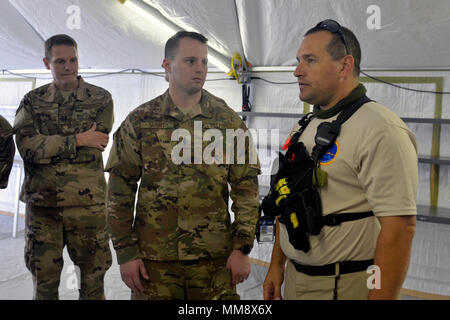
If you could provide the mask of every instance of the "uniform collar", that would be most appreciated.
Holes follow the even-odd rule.
[[[212,109],[210,105],[211,98],[209,100],[210,93],[203,89],[202,88],[202,92],[200,102],[200,113],[192,114],[188,116],[176,106],[173,102],[171,98],[168,90],[163,94],[163,98],[161,112],[163,114],[175,118],[180,121],[187,120],[200,115],[207,118],[212,118]]]
[[[78,76],[78,87],[76,91],[76,94],[77,100],[83,101],[84,100],[88,97],[88,90],[85,82],[81,76]],[[53,81],[49,86],[47,90],[42,97],[43,100],[47,102],[54,102],[58,91],[58,89]]]
[[[336,105],[329,109],[325,110],[321,110],[319,105],[314,105],[313,111],[313,115],[320,119],[325,119],[330,118],[334,116],[339,113],[354,102],[366,94],[366,89],[363,84],[359,83],[351,92],[348,96],[339,101]]]

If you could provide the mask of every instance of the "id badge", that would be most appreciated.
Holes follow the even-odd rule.
[[[275,219],[262,219],[260,223],[259,230],[259,242],[273,242],[275,237]]]

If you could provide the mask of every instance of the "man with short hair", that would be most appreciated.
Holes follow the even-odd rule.
[[[285,282],[284,299],[395,299],[399,297],[401,287],[407,273],[416,218],[417,160],[417,148],[414,135],[397,115],[382,105],[368,99],[342,125],[336,139],[314,165],[316,174],[312,180],[320,195],[323,219],[326,223],[317,235],[307,234],[309,246],[299,250],[292,231],[288,230],[289,221],[278,222],[270,267],[264,283],[264,299],[282,299],[281,286]],[[365,99],[366,88],[359,82],[360,46],[354,34],[333,20],[325,20],[307,32],[297,52],[298,64],[294,74],[298,79],[301,100],[314,105],[312,119],[300,134],[299,142],[303,143],[310,154],[314,154],[313,146],[329,139],[323,132],[328,127],[319,125],[336,120],[338,116]],[[366,270],[375,264],[375,283],[367,278],[373,274]],[[292,130],[291,137],[299,130],[300,124]],[[292,141],[286,145],[299,143]]]
[[[18,149],[24,161],[25,177],[20,199],[26,203],[26,235],[25,262],[33,277],[34,291],[33,299],[58,299],[58,289],[63,263],[63,248],[67,245],[69,255],[80,272],[79,299],[104,299],[104,276],[112,262],[106,225],[105,195],[106,183],[104,175],[102,154],[108,142],[108,136],[113,124],[113,101],[110,93],[104,89],[85,82],[78,74],[78,62],[77,45],[74,39],[66,35],[54,35],[45,42],[45,52],[44,65],[52,71],[53,82],[33,90],[26,94],[21,102],[16,114],[14,126]]]
[[[260,171],[258,161],[236,162],[240,155],[248,155],[255,151],[251,141],[242,150],[238,147],[235,153],[226,148],[226,129],[248,131],[241,119],[223,100],[202,89],[207,75],[207,39],[199,33],[181,31],[167,41],[162,65],[169,83],[169,89],[162,95],[140,106],[131,112],[114,135],[114,142],[106,168],[110,174],[107,199],[108,215],[108,226],[120,266],[123,281],[132,289],[132,299],[238,299],[235,285],[247,279],[250,269],[248,254],[252,248],[259,204],[257,175]],[[229,209],[229,196],[233,202],[232,208],[236,219],[231,224]],[[134,217],[134,202],[139,180],[138,198]]]
[[[0,189],[4,189],[7,188],[9,175],[11,171],[14,159],[15,151],[15,147],[13,139],[13,133],[12,128],[10,124],[4,117],[0,115]]]

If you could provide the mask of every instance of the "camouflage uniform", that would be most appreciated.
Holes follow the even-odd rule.
[[[14,127],[18,149],[24,161],[25,177],[20,199],[27,204],[26,215],[26,238],[25,259],[27,267],[33,275],[35,299],[57,299],[59,280],[63,264],[62,255],[63,248],[67,244],[69,254],[81,271],[80,299],[104,299],[103,278],[112,262],[106,226],[105,194],[106,184],[103,169],[102,152],[95,148],[85,147],[76,147],[76,134],[87,131],[96,122],[96,130],[109,134],[113,123],[113,104],[111,94],[103,89],[87,83],[80,77],[77,92],[69,93],[59,91],[53,83],[45,85],[26,94],[17,110]]]
[[[258,160],[251,164],[236,164],[237,151],[231,164],[206,164],[195,159],[191,164],[177,164],[173,162],[172,153],[179,140],[172,142],[172,134],[175,129],[182,129],[194,136],[195,121],[201,121],[203,134],[206,129],[218,129],[225,138],[227,129],[246,129],[241,119],[224,101],[203,90],[199,114],[186,115],[173,104],[168,92],[140,106],[131,112],[114,135],[114,142],[106,168],[110,173],[107,201],[107,224],[120,264],[141,258],[146,266],[155,261],[170,261],[186,266],[198,261],[222,259],[220,267],[225,268],[226,260],[233,249],[238,249],[244,245],[252,245],[259,206],[257,176],[260,172]],[[218,295],[212,293],[201,296],[207,298],[236,297],[235,289],[231,285],[231,275],[228,271],[229,281],[222,281],[227,287]],[[209,142],[196,143],[194,137],[190,146],[191,156],[195,158],[194,150],[207,146]],[[229,195],[233,201],[232,209],[235,214],[235,221],[231,225],[228,209]],[[147,297],[159,298],[174,297],[173,293],[168,295],[146,292]],[[133,219],[134,203],[138,180],[140,180],[135,218]],[[254,151],[254,145],[247,145],[242,152]],[[209,288],[214,279],[209,278],[202,286]],[[158,277],[161,285],[171,280]],[[150,276],[155,273],[149,269]],[[225,139],[222,145],[226,148]]]
[[[141,294],[132,291],[132,300],[152,300],[156,299],[161,300],[177,299],[178,300],[235,300],[240,299],[235,290],[231,285],[231,271],[225,267],[228,257],[209,260],[160,261],[144,260],[144,264],[149,276],[149,280],[140,279],[145,291]]]
[[[0,115],[0,189],[6,188],[8,184],[8,178],[12,168],[14,157],[15,151],[15,147],[14,142],[12,136],[12,128],[8,121]]]

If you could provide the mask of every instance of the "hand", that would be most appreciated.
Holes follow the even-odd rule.
[[[145,290],[141,283],[140,279],[140,275],[147,280],[149,280],[149,277],[144,265],[143,261],[141,259],[137,259],[128,262],[121,265],[120,266],[121,277],[125,284],[132,290],[141,294]]]
[[[271,265],[265,279],[263,286],[263,295],[265,300],[282,300],[281,290],[281,286],[284,280],[284,268],[279,266],[273,266]]]
[[[231,269],[232,273],[232,284],[235,285],[244,281],[247,279],[250,273],[250,265],[249,256],[245,255],[239,250],[233,250],[227,261],[226,268]]]
[[[96,123],[94,123],[92,127],[88,130],[82,133],[77,134],[76,137],[76,146],[79,147],[84,146],[96,148],[101,151],[103,152],[108,143],[109,139],[108,135],[102,132],[96,131]]]

